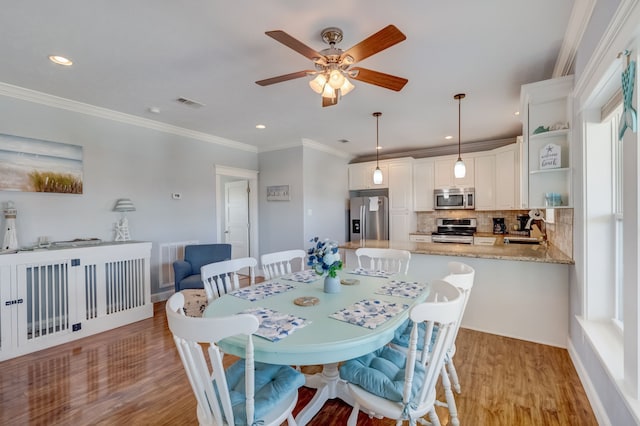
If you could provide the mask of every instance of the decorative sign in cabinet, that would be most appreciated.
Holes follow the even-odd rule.
[[[124,243],[17,253],[0,255],[0,360],[4,360],[81,338],[153,316],[150,289],[150,259],[151,243]]]
[[[548,198],[554,194],[559,194],[559,206],[554,202],[554,207],[572,207],[572,193],[571,152],[570,154],[572,105],[570,95],[573,88],[573,75],[559,78],[523,85],[521,91],[521,108],[523,112],[523,135],[525,147],[524,154],[526,158],[523,162],[528,169],[526,189],[527,193],[524,199],[528,201],[527,208],[541,208],[548,207]]]

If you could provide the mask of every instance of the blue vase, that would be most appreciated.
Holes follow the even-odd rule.
[[[324,292],[327,293],[339,293],[341,290],[340,278],[338,276],[334,277],[332,277],[328,275],[326,275],[324,281]]]

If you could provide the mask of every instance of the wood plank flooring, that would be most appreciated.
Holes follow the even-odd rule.
[[[154,317],[104,333],[0,363],[0,425],[197,425],[195,401],[167,326],[163,303],[156,303]],[[596,421],[566,350],[468,330],[461,329],[457,340],[458,350],[455,360],[463,391],[457,398],[461,425],[597,425]],[[344,425],[352,408],[338,400],[329,402],[311,422],[310,426]],[[371,419],[361,413],[358,424],[365,426],[396,424],[387,420]],[[296,413],[313,395],[313,389],[301,388]],[[438,413],[443,425],[449,424],[447,409],[439,408]]]

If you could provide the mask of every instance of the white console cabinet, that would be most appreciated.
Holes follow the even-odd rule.
[[[153,316],[150,289],[150,260],[151,242],[127,242],[123,243],[105,243],[93,246],[60,248],[0,255],[0,361],[71,341]]]

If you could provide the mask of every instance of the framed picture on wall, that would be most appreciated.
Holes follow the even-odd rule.
[[[277,186],[267,186],[267,201],[290,201],[289,185],[279,185]]]
[[[83,194],[83,147],[77,145],[27,138],[12,135],[0,134],[0,191],[48,192],[53,193]]]

